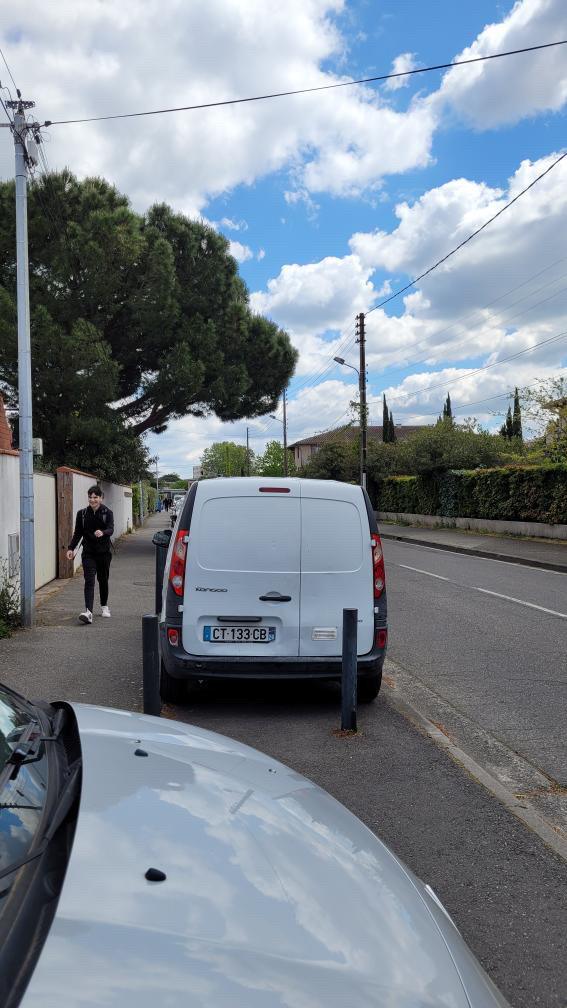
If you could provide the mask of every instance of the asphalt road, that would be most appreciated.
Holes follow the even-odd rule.
[[[567,718],[567,575],[390,541],[384,541],[389,608],[389,658],[416,676],[445,699],[563,786],[567,786],[567,748],[565,741]]]
[[[352,739],[337,736],[340,716],[338,688],[330,685],[233,683],[205,688],[188,706],[164,709],[164,715],[222,732],[272,754],[331,792],[382,838],[420,877],[432,885],[482,964],[515,1008],[567,1008],[567,865],[456,763],[395,710],[383,693],[376,702],[359,710],[359,734]],[[96,618],[91,628],[76,623],[82,604],[82,578],[75,578],[40,608],[37,628],[0,642],[0,678],[30,696],[68,699],[138,710],[141,702],[141,615],[153,605],[153,529],[165,525],[156,516],[147,528],[124,540],[112,563],[111,576],[112,621]],[[392,639],[391,658],[425,668],[416,620],[424,631],[433,610],[447,606],[447,618],[437,611],[437,631],[428,637],[432,648],[431,676],[443,661],[446,681],[450,683],[452,668],[465,685],[470,661],[463,663],[462,648],[446,645],[445,634],[453,634],[455,620],[465,629],[454,600],[460,590],[451,585],[443,597],[423,594],[423,588],[409,590],[409,578],[418,578],[417,573],[395,568],[394,547],[402,563],[436,572],[430,549],[416,564],[400,546],[387,544]],[[504,653],[498,634],[508,632],[508,621],[493,620],[492,647]],[[442,558],[462,571],[463,557]],[[438,581],[423,575],[416,585]],[[476,691],[464,689],[472,704]],[[495,582],[476,581],[492,589]],[[501,681],[502,691],[513,678]],[[491,577],[507,576],[497,570]]]

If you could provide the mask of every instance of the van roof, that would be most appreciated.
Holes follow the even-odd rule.
[[[231,496],[232,492],[240,497],[246,489],[254,494],[262,487],[289,487],[295,496],[329,498],[357,501],[361,502],[361,489],[359,485],[331,480],[322,480],[293,477],[252,476],[254,477],[219,477],[211,479],[200,480],[198,484],[198,493],[200,498],[207,497]]]

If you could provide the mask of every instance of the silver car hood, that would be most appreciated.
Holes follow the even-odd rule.
[[[56,916],[21,1004],[23,1008],[84,1008],[88,1006],[131,1008],[329,1008],[330,1004],[354,1008],[459,1008],[505,1005],[452,925],[421,884],[363,824],[325,792],[277,761],[224,737],[173,721],[75,704],[83,756],[83,781],[77,830]],[[152,866],[168,876],[161,882],[146,881],[145,872]]]

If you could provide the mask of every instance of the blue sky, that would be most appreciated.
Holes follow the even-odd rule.
[[[343,422],[355,390],[354,373],[329,365],[339,345],[350,363],[357,364],[357,348],[351,338],[355,317],[427,267],[487,219],[563,152],[567,95],[567,46],[552,50],[412,77],[401,86],[371,85],[229,108],[122,122],[52,128],[46,149],[53,169],[68,165],[79,175],[102,174],[128,194],[137,211],[159,199],[214,223],[231,241],[254,306],[287,330],[301,354],[289,392],[290,441]],[[38,117],[56,119],[235,97],[367,77],[401,67],[422,66],[567,38],[567,6],[563,0],[521,0],[517,4],[346,0],[285,0],[275,8],[255,0],[211,0],[206,7],[175,0],[135,0],[98,5],[79,0],[70,8],[29,0],[25,10],[4,14],[1,43],[20,89],[38,102]],[[429,423],[449,391],[462,416],[474,414],[485,427],[499,427],[509,389],[565,372],[567,340],[529,349],[567,328],[566,168],[564,162],[488,230],[407,296],[367,316],[370,419],[380,423],[384,390],[398,423]],[[148,441],[163,470],[188,475],[211,440],[244,440],[248,425],[253,448],[260,452],[267,439],[280,436],[281,424],[267,418],[228,424],[188,416]],[[0,170],[5,178],[12,172],[10,137],[0,134]],[[524,350],[529,351],[508,364],[497,361]],[[490,403],[466,410],[466,404],[491,397]],[[496,365],[475,375],[468,373],[487,364]]]

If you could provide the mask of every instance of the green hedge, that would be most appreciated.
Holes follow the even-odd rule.
[[[377,481],[371,489],[372,500],[377,511],[497,520],[541,522],[553,524],[567,524],[567,465],[527,467],[508,467],[469,471],[452,471],[432,476],[388,477]]]

